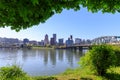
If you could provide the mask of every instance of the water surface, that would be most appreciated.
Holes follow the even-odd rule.
[[[42,75],[51,75],[58,74],[65,71],[68,68],[74,68],[80,65],[77,64],[79,60],[82,55],[82,53],[78,51],[75,52],[70,50],[49,50],[51,49],[47,50],[43,49],[39,50],[35,50],[29,49],[31,50],[25,49],[0,49],[0,67],[8,65],[16,64],[21,66],[24,71],[28,73],[28,74],[33,76]]]

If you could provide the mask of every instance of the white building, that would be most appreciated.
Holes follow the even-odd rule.
[[[75,38],[75,44],[80,44],[82,40],[79,38]]]

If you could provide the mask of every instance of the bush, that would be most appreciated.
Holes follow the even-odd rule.
[[[101,44],[103,45],[98,45],[91,47],[93,48],[84,55],[86,56],[83,56],[80,60],[80,66],[83,67],[88,67],[92,70],[90,71],[96,71],[94,72],[101,76],[104,76],[106,73],[107,69],[111,67],[111,66],[115,66],[118,61],[116,60],[118,60],[116,55],[117,49],[113,49],[113,47],[109,45]]]
[[[57,78],[56,77],[48,76],[44,77],[46,76],[41,76],[43,77],[34,77],[34,80],[57,80]]]
[[[29,80],[25,72],[23,72],[21,68],[19,66],[13,65],[14,66],[2,67],[0,69],[0,80]]]
[[[120,47],[118,46],[112,46],[113,49],[115,53],[117,61],[116,59],[116,66],[120,66]]]

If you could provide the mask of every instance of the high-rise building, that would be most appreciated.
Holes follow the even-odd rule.
[[[50,41],[50,45],[55,45],[54,38],[51,38]]]
[[[45,45],[49,44],[49,41],[47,33],[45,36],[44,43]]]
[[[63,38],[58,40],[59,42],[58,41],[59,46],[64,45]]]
[[[70,40],[73,40],[73,36],[71,34],[70,36]]]
[[[54,45],[57,43],[56,38],[57,37],[56,34],[53,34],[54,42],[55,44]]]
[[[83,41],[79,38],[75,38],[75,44],[77,44],[77,45],[81,43]]]
[[[72,41],[69,37],[67,41],[66,39],[66,46],[72,46],[73,44],[73,39]]]

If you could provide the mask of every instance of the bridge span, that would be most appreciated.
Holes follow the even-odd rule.
[[[67,46],[66,49],[69,49],[82,51],[84,49],[90,49],[92,45],[90,44],[80,44],[82,45],[77,45]]]
[[[103,36],[96,38],[92,40],[91,39],[89,43],[87,43],[87,42],[83,44],[82,41],[78,46],[77,44],[73,44],[69,46],[61,46],[57,48],[59,49],[72,49],[77,50],[77,49],[81,50],[85,49],[89,49],[93,46],[91,45],[94,45],[107,44],[120,46],[120,36]]]
[[[80,45],[76,45],[66,46],[57,47],[56,49],[64,49],[77,50],[82,51],[84,49],[91,49],[94,44],[81,44]],[[107,43],[105,44],[113,45],[120,46],[120,43]],[[96,45],[101,45],[99,44],[95,44]]]
[[[58,47],[55,49],[64,49],[77,50],[82,51],[84,49],[90,49],[92,45],[90,44],[80,44],[82,45],[77,45],[65,46]]]

